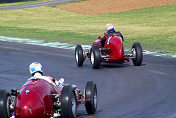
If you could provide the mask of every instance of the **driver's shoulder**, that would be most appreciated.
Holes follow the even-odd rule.
[[[28,80],[35,79],[48,79],[50,77],[48,76],[43,76],[39,75],[41,76],[33,76],[28,79]]]
[[[54,82],[52,81],[50,76],[34,76],[30,78],[27,80],[38,79],[44,80],[48,82],[54,86],[56,86]]]

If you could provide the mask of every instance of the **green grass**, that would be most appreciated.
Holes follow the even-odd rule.
[[[0,11],[0,36],[7,36],[23,38],[28,38],[41,40],[65,42],[77,44],[77,43],[86,44],[91,44],[98,36],[103,34],[104,30],[104,26],[108,23],[114,24],[116,30],[120,30],[124,36],[125,40],[125,46],[129,47],[135,42],[140,42],[145,49],[150,50],[154,50],[168,52],[176,52],[176,8],[176,4],[171,5],[164,5],[166,6],[148,8],[119,13],[115,13],[96,15],[84,15],[59,9],[52,6],[34,8],[30,8],[18,10]]]
[[[29,1],[24,1],[20,2],[8,3],[2,3],[1,2],[0,7],[11,6],[17,5],[26,4],[38,2],[45,1],[43,0],[31,0]]]
[[[87,42],[87,44],[89,44],[93,41],[90,42],[90,39],[92,39],[96,37],[97,36],[86,35],[78,33],[67,31],[62,31],[50,30],[50,31],[43,29],[32,28],[28,29],[24,28],[6,27],[0,27],[0,29],[3,29],[2,34],[0,30],[0,34],[3,36],[10,36],[15,37],[28,38],[30,37],[32,39],[39,39],[47,41],[53,41],[53,42],[57,41],[71,43],[78,43],[78,42],[86,44],[85,42]]]

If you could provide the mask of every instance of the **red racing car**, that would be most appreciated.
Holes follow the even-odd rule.
[[[11,118],[9,117],[16,118],[53,118],[60,117],[60,116],[64,118],[76,118],[77,112],[77,106],[80,104],[85,104],[85,107],[88,114],[93,114],[96,112],[97,106],[97,90],[96,85],[93,81],[88,81],[85,90],[81,90],[79,89],[74,85],[69,85],[65,84],[65,85],[61,87],[59,86],[54,86],[54,84],[50,83],[44,79],[40,78],[36,78],[34,79],[30,79],[23,85],[19,91],[16,90],[18,89],[12,89],[10,94],[8,91],[4,90],[0,90],[0,118]]]
[[[91,63],[92,68],[95,69],[99,68],[101,62],[108,63],[122,63],[126,61],[130,62],[130,59],[132,59],[134,66],[139,66],[142,64],[143,58],[143,54],[142,45],[141,47],[140,43],[134,43],[131,49],[131,51],[130,53],[126,53],[124,52],[123,43],[122,37],[117,35],[113,35],[113,36],[108,37],[106,41],[104,46],[102,46],[101,41],[101,39],[98,39],[94,41],[92,46],[90,50],[83,50],[82,46],[81,45],[77,45],[75,49],[75,58],[77,66],[80,67],[82,66],[86,57],[88,57]]]

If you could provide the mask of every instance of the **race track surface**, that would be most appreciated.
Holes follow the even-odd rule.
[[[1,89],[5,89],[9,90],[13,88],[20,88],[26,81],[30,76],[28,69],[29,64],[35,61],[39,61],[43,66],[44,71],[44,75],[53,75],[57,78],[65,77],[65,82],[71,84],[76,84],[79,88],[84,89],[86,81],[93,80],[97,84],[98,90],[98,109],[96,114],[92,115],[87,115],[84,106],[80,106],[78,109],[78,118],[176,118],[176,59],[170,59],[159,57],[148,56],[144,56],[144,61],[142,66],[138,67],[134,67],[131,62],[120,65],[118,64],[105,64],[98,69],[94,71],[90,66],[90,62],[86,60],[83,67],[79,68],[76,66],[74,58],[74,51],[40,46],[28,45],[17,43],[4,42],[0,42],[0,85]]]
[[[16,9],[20,9],[34,7],[38,7],[42,6],[51,5],[63,3],[75,1],[76,0],[50,0],[48,1],[39,2],[28,4],[18,5],[12,6],[0,7],[0,10],[5,10]]]

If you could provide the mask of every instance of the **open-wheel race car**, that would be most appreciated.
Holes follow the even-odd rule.
[[[115,35],[108,37],[104,45],[105,46],[102,46],[101,39],[99,38],[93,42],[93,44],[90,50],[84,50],[81,45],[77,45],[75,49],[75,58],[77,66],[80,67],[82,66],[86,57],[88,57],[91,63],[92,68],[95,69],[99,68],[101,62],[108,63],[122,63],[126,61],[130,62],[130,59],[132,59],[134,66],[139,66],[142,64],[143,58],[143,54],[142,45],[141,47],[140,43],[134,43],[131,49],[131,51],[130,53],[126,53],[124,52],[123,41],[122,37],[118,35]]]
[[[85,107],[88,114],[93,114],[96,112],[97,106],[97,91],[96,84],[92,81],[88,81],[86,85],[85,90],[81,90],[76,87],[78,86],[65,84],[63,87],[56,86],[51,82],[46,81],[44,78],[33,78],[35,79],[30,79],[22,86],[20,90],[14,89],[12,89],[10,94],[7,90],[0,90],[0,118],[56,118],[62,116],[60,117],[67,118],[76,118],[77,114],[77,106],[80,104],[85,104]]]

